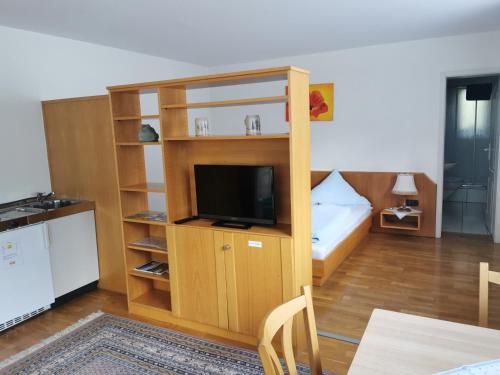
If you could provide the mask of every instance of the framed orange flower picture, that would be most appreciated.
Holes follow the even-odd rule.
[[[321,83],[319,84],[310,84],[309,88],[310,106],[310,121],[333,121],[334,105],[334,83]],[[286,121],[290,120],[289,119],[288,102],[286,105]],[[288,86],[285,89],[286,94],[288,94]]]

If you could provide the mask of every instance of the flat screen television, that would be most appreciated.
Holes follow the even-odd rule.
[[[276,224],[275,203],[273,190],[274,184],[274,172],[272,166],[211,165],[194,165],[198,217],[219,220],[215,225],[233,226],[231,224],[256,224],[271,225]]]

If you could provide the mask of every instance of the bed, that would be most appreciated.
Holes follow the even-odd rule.
[[[311,195],[312,237],[313,279],[313,285],[321,286],[359,244],[368,233],[372,224],[372,208],[370,202],[365,198],[359,195],[342,177],[339,171],[333,171],[330,175],[314,188]]]

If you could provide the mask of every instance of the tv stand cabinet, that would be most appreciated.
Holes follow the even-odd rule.
[[[259,235],[266,235],[282,237],[291,237],[291,225],[288,224],[278,223],[274,225],[265,226],[263,225],[253,225],[249,228],[235,228],[231,227],[214,226],[215,221],[208,219],[196,219],[177,226],[185,226],[210,229],[216,231],[224,231],[240,233],[253,233]]]
[[[283,275],[283,264],[292,264],[291,238],[269,235],[226,230],[215,230],[199,227],[168,225],[168,235],[170,250],[169,255],[171,263],[175,263],[177,279],[171,281],[171,288],[177,289],[177,300],[173,302],[174,314],[192,320],[253,337],[257,335],[260,323],[264,315],[276,306],[282,303],[284,298],[283,291],[289,287],[289,275]]]
[[[299,295],[301,285],[312,284],[310,209],[310,167],[309,72],[293,67],[274,68],[109,87],[115,156],[122,222],[122,236],[127,274],[127,292],[129,312],[234,340],[255,344],[259,326],[265,315],[276,306]],[[177,225],[175,221],[197,215],[193,166],[197,164],[269,165],[274,167],[277,224],[273,226],[255,226],[245,229],[212,226],[213,220],[195,219]],[[284,111],[286,101],[289,105],[288,133],[248,136],[237,134],[195,137],[188,130],[188,109],[254,104],[278,105],[278,111]],[[287,95],[188,103],[187,92],[191,89],[224,86],[227,91],[234,85],[266,83],[270,81],[281,81],[283,92],[289,87]],[[160,184],[146,181],[144,147],[162,147],[164,182]],[[136,213],[149,210],[147,195],[150,191],[166,195],[166,221],[126,218]],[[152,259],[169,263],[169,277],[150,278],[133,271],[134,267]],[[160,124],[160,138],[158,142],[139,143],[137,136],[142,120],[157,118]],[[158,98],[158,114],[141,114],[140,96],[144,93],[156,94]],[[149,249],[131,243],[149,236],[164,238],[167,244],[167,249]],[[304,327],[301,319],[297,319],[294,329],[294,344],[300,348],[305,342]]]

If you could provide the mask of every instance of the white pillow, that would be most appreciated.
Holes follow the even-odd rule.
[[[338,170],[334,170],[331,174],[312,190],[311,195],[311,204],[326,204],[349,205],[371,205],[369,201],[364,197],[358,194],[343,178]]]

